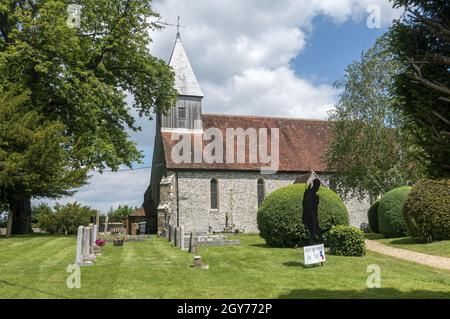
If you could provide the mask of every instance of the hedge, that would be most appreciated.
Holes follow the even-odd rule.
[[[366,254],[364,233],[356,227],[350,226],[333,226],[331,230],[327,233],[327,242],[330,248],[330,253],[334,255],[345,256],[363,256]]]
[[[257,222],[260,232],[260,236],[264,238],[269,246],[278,247],[292,247],[306,244],[308,239],[308,232],[302,221],[302,205],[303,195],[307,185],[303,183],[290,185],[276,190],[267,196],[261,205],[257,215]],[[333,225],[349,225],[349,219],[348,212],[344,204],[337,194],[330,190],[321,186],[318,192],[319,200],[319,207],[318,211],[319,225],[322,231],[328,231]]]
[[[450,239],[450,180],[433,180],[425,179],[420,181],[414,186],[405,203],[403,209],[403,213],[406,224],[411,236],[422,242],[427,242]]]
[[[379,229],[383,236],[387,238],[405,236],[407,232],[406,224],[404,220],[403,213],[403,206],[410,191],[412,187],[404,186],[392,190],[385,194],[381,200],[379,206],[378,211],[378,215]]]
[[[378,216],[378,210],[380,202],[380,200],[377,200],[371,205],[368,211],[368,218],[369,224],[371,231],[378,234],[379,233],[380,233],[379,227]]]

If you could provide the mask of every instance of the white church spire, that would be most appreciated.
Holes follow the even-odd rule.
[[[179,95],[185,96],[189,96],[202,97],[204,96],[188,58],[182,44],[178,27],[178,30],[175,45],[170,59],[169,64],[173,69],[175,73],[175,87],[177,90]]]

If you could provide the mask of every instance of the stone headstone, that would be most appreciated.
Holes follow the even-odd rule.
[[[83,234],[84,228],[83,226],[79,226],[77,234],[77,238],[76,255],[76,259],[75,263],[80,266],[83,264]]]
[[[99,211],[96,211],[96,220],[95,225],[96,223],[97,227],[100,225],[100,216]]]
[[[104,233],[107,233],[108,231],[108,225],[109,217],[107,214],[106,217],[105,222]]]
[[[177,234],[178,236],[178,227],[174,227],[174,231],[173,246],[175,246],[176,248],[178,240]]]
[[[171,234],[170,238],[171,237],[170,241],[173,243],[175,238],[175,227],[173,226],[171,226]]]
[[[189,242],[188,252],[191,253],[194,251],[194,246],[193,248],[194,243],[193,234],[191,231],[190,235]]]
[[[94,225],[93,228],[93,238],[92,242],[94,243],[94,246],[97,239],[98,229],[98,225]]]
[[[183,251],[185,248],[185,240],[184,227],[182,226],[180,227],[179,236],[179,246]]]

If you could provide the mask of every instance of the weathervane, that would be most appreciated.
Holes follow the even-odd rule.
[[[178,28],[177,29],[177,38],[180,38],[180,28],[186,28],[186,26],[181,25],[180,22],[180,16],[178,16],[177,20],[177,24],[173,24],[167,23],[167,19],[165,22],[162,22],[159,20],[155,23],[160,24],[166,26],[170,26]]]

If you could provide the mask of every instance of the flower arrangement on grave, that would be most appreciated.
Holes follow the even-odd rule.
[[[123,246],[124,240],[125,242],[126,237],[124,233],[120,232],[114,236],[113,241],[114,246]]]
[[[106,244],[107,240],[103,239],[97,239],[95,242],[96,245],[99,246],[104,246]]]

